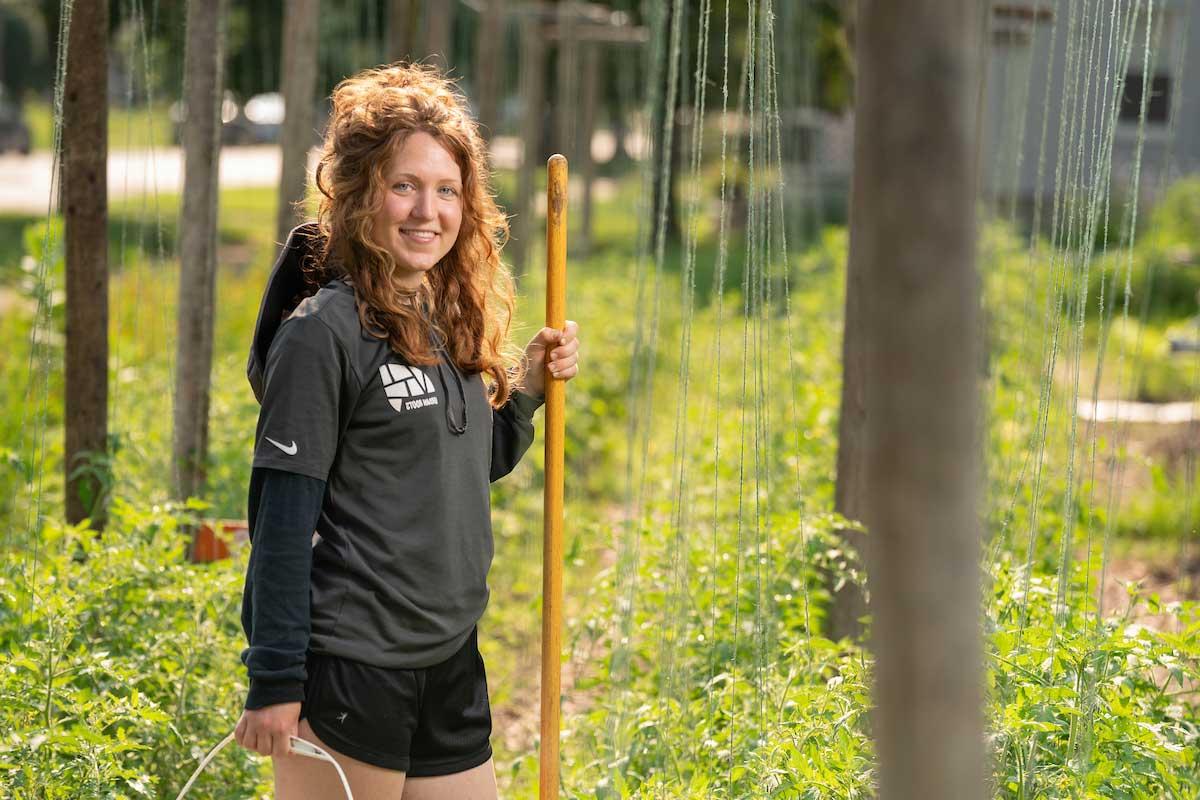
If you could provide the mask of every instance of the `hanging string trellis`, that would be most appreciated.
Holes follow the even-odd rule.
[[[1095,423],[1080,436],[1077,425],[1089,280],[1097,246],[1107,253],[1114,148],[1124,82],[1140,40],[1142,87],[1130,190],[1122,227],[1123,275],[1100,279],[1100,339],[1091,395],[1095,402],[1116,301],[1103,293],[1121,278],[1121,323],[1129,324],[1142,155],[1154,57],[1163,34],[1163,12],[1153,0],[1038,0],[1033,11],[1051,10],[1050,44],[1065,35],[1064,98],[1052,132],[1050,91],[1043,92],[1034,211],[1027,256],[1029,287],[1021,319],[1032,321],[1035,297],[1045,294],[1035,422],[1018,472],[1015,453],[1003,465],[1006,511],[987,560],[993,564],[1012,542],[1010,529],[1023,489],[1031,492],[1024,563],[1023,627],[1038,546],[1046,537],[1038,527],[1052,419],[1067,414],[1065,481],[1058,545],[1056,627],[1070,598],[1074,519],[1094,505],[1093,495],[1082,496],[1074,458],[1086,449],[1089,478],[1096,474],[1099,449]],[[666,202],[640,213],[636,286],[637,334],[633,345],[626,478],[627,526],[619,549],[618,608],[611,665],[610,746],[615,754],[629,747],[624,731],[632,698],[626,696],[637,613],[662,614],[657,633],[665,696],[683,708],[691,690],[676,648],[691,632],[683,617],[696,598],[685,532],[703,521],[689,495],[694,442],[689,436],[689,403],[699,403],[700,420],[723,416],[722,374],[716,369],[709,392],[695,392],[691,378],[704,144],[712,2],[704,0],[694,9],[676,0],[653,21],[661,33],[650,55],[649,106],[664,106],[663,126],[646,134],[662,141],[659,163],[646,164],[643,198],[651,198],[655,173],[660,184],[686,176],[677,403],[674,409],[668,587],[659,611],[639,597],[640,541],[652,497],[648,483],[660,319],[666,257]],[[794,345],[783,152],[773,0],[747,0],[747,34],[736,111],[729,111],[730,8],[723,8],[719,208],[713,289],[717,320],[706,363],[722,364],[725,288],[731,233],[729,171],[745,161],[749,197],[742,281],[742,345],[736,514],[734,524],[733,656],[728,663],[711,650],[704,713],[718,713],[717,679],[728,667],[736,676],[721,684],[728,695],[742,690],[736,677],[741,618],[744,525],[753,525],[751,589],[754,615],[750,628],[755,719],[741,722],[755,727],[760,740],[768,725],[765,677],[780,651],[767,620],[776,610],[764,594],[763,549],[771,540],[774,429],[768,408],[773,364],[770,312],[777,286],[782,292],[788,353]],[[27,510],[28,552],[20,565],[28,604],[40,601],[37,587],[50,388],[50,209],[36,277],[39,290],[29,353],[22,451],[34,471]],[[709,574],[713,583],[707,617],[710,643],[718,639],[716,575],[721,554],[721,426],[713,424]],[[1017,184],[1024,161],[1032,67],[1015,88],[1020,117],[1007,130],[1017,141],[1002,157],[1012,157]],[[1104,582],[1121,490],[1119,478],[1108,485],[1095,625],[1102,623]],[[63,0],[54,101],[54,151],[61,149],[62,90],[72,3]],[[1042,273],[1042,188],[1051,133],[1057,142],[1044,292],[1039,290]],[[687,176],[671,175],[671,138],[676,135],[676,97],[690,110]],[[125,0],[124,13],[137,27],[146,88],[155,86],[143,0]],[[802,385],[789,358],[787,374],[775,378],[789,391],[791,415],[785,422],[800,448],[797,400]],[[1142,364],[1140,334],[1131,359],[1121,339],[1116,368],[1118,384],[1134,383]],[[156,184],[151,181],[141,211],[152,196],[159,264],[167,258]],[[684,48],[687,16],[696,12],[696,66],[689,72]],[[1073,380],[1055,406],[1054,380],[1061,349]],[[805,553],[803,479],[796,464],[794,501],[800,512],[800,551]],[[1092,706],[1103,666],[1081,691],[1083,708]],[[1093,552],[1092,514],[1084,513],[1086,560]],[[1073,745],[1082,754],[1090,737],[1086,716]],[[121,268],[125,272],[129,216],[120,228]],[[734,765],[746,755],[735,751],[731,718],[729,786]],[[805,634],[812,635],[807,585],[803,588]],[[730,119],[745,138],[729,152]],[[1184,47],[1174,47],[1175,75],[1183,76]],[[125,397],[118,388],[113,395],[113,414],[120,419]],[[1036,768],[1037,736],[1028,743],[1027,764]],[[1006,217],[1016,223],[1016,191],[1011,192]],[[754,493],[753,522],[744,503],[747,484]],[[146,251],[145,226],[138,226],[137,253]],[[1017,350],[1024,352],[1029,324],[1020,326]],[[1048,670],[1052,670],[1059,631],[1054,628]],[[1118,423],[1115,440],[1125,441],[1129,427]],[[1149,304],[1143,294],[1139,317],[1144,326]],[[165,331],[169,303],[158,302]],[[746,457],[753,456],[753,479],[747,477]],[[1159,181],[1165,184],[1171,160],[1168,156]],[[140,288],[141,256],[132,271]],[[1125,463],[1109,457],[1118,477]],[[173,381],[175,367],[169,351],[165,357]],[[133,312],[135,340],[141,317]],[[692,741],[693,758],[704,744]],[[989,398],[1001,391],[995,378]]]

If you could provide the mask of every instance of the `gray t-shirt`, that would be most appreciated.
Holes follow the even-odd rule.
[[[502,409],[491,410],[481,374],[463,375],[444,354],[440,364],[421,368],[410,366],[383,341],[361,330],[352,287],[336,279],[302,302],[278,330],[268,350],[253,464],[326,480],[326,492],[316,531],[319,537],[312,553],[310,650],[390,668],[421,668],[443,661],[459,649],[488,604],[489,588],[486,579],[493,555],[489,484],[511,471],[534,439],[532,416],[543,400],[515,391]]]

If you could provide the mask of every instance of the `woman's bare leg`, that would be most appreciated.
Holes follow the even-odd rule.
[[[497,800],[497,787],[493,761],[490,757],[485,763],[471,769],[449,775],[426,777],[409,777],[404,785],[403,800]]]
[[[335,768],[327,762],[300,755],[290,754],[282,758],[273,758],[276,800],[339,800],[345,797],[345,792]],[[333,756],[345,773],[356,800],[363,798],[386,800],[400,800],[405,790],[405,773],[368,764],[340,753],[320,740],[313,731],[306,718],[299,722],[298,736],[319,746]]]

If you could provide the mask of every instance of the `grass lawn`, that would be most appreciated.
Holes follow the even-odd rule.
[[[110,150],[139,149],[150,147],[167,147],[175,144],[172,138],[172,125],[166,103],[151,107],[140,107],[122,108],[110,105],[108,120],[108,142]],[[29,124],[33,149],[51,149],[53,144],[53,112],[51,104],[36,98],[24,104],[25,121]]]

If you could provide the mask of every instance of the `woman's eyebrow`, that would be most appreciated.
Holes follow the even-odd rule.
[[[420,181],[422,177],[416,173],[403,171],[394,174],[392,177],[393,180],[397,180],[403,178],[408,178]],[[457,178],[449,176],[445,176],[434,180],[433,182],[444,182],[457,184],[461,184],[461,180]]]

